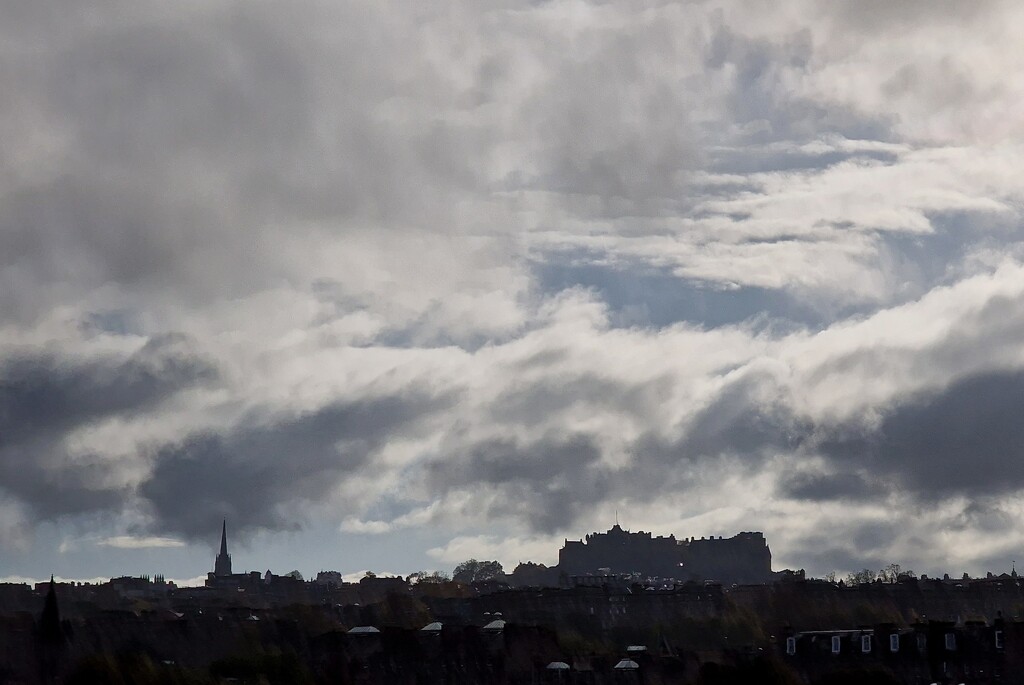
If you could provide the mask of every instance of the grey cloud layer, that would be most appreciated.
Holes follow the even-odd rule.
[[[216,368],[207,360],[180,348],[180,340],[169,337],[153,339],[125,359],[111,356],[76,360],[32,352],[8,358],[0,365],[0,485],[4,491],[29,504],[41,518],[119,508],[131,490],[116,475],[118,463],[108,461],[102,454],[78,453],[67,441],[75,430],[113,419],[130,421],[137,416],[159,410],[159,404],[191,386],[216,380]]]
[[[961,494],[983,497],[1018,491],[1024,484],[1024,453],[1020,415],[1024,402],[1024,376],[1018,371],[1013,373],[988,374],[961,379],[939,393],[910,398],[885,416],[876,430],[866,435],[840,436],[823,441],[820,450],[840,463],[860,465],[866,470],[899,477],[899,483],[929,499]]]
[[[255,420],[241,421],[228,435],[202,434],[188,437],[179,444],[165,446],[156,453],[153,474],[139,487],[139,495],[151,506],[153,515],[164,530],[200,539],[209,534],[209,521],[229,517],[240,531],[260,528],[285,529],[296,526],[293,508],[325,497],[342,479],[362,469],[385,441],[398,439],[414,428],[416,420],[447,408],[451,401],[445,398],[417,397],[387,397],[332,405],[292,418],[277,417],[266,423]]]
[[[1024,70],[1012,27],[1024,18],[1016,3],[740,3],[451,2],[435,7],[313,1],[290,5],[218,0],[186,3],[38,2],[11,9],[0,24],[0,139],[0,501],[47,520],[106,512],[113,528],[198,538],[223,515],[248,530],[300,527],[310,511],[339,522],[379,517],[376,528],[427,524],[460,536],[493,527],[553,535],[590,527],[609,503],[630,505],[649,528],[769,526],[775,550],[825,566],[886,557],[892,535],[921,561],[946,555],[928,530],[894,531],[873,512],[881,502],[896,516],[924,507],[953,530],[979,531],[978,558],[997,558],[1020,480],[1015,413],[1022,391],[1021,242],[1020,123],[1004,116],[1024,104],[1024,92],[998,75]],[[848,546],[825,545],[799,522],[812,514],[850,531]]]

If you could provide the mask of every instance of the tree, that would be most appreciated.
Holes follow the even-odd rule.
[[[407,582],[412,584],[417,583],[432,583],[437,584],[451,581],[451,577],[446,572],[440,571],[419,571],[408,575]]]
[[[452,577],[455,581],[468,584],[481,581],[492,580],[500,576],[504,575],[503,566],[497,561],[478,561],[474,559],[470,559],[461,563],[455,567],[454,572]]]
[[[897,580],[901,573],[901,566],[897,563],[891,563],[879,571],[878,578],[887,583],[893,584],[897,582]]]
[[[864,569],[855,573],[851,573],[847,576],[846,583],[848,585],[856,585],[870,583],[874,581],[877,576],[875,572],[869,569]]]
[[[284,575],[291,577],[297,579],[295,580],[303,581],[304,579],[300,571],[294,570]]]

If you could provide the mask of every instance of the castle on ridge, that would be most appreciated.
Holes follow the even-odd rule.
[[[721,537],[676,539],[674,535],[654,537],[651,532],[623,530],[617,523],[605,533],[593,533],[580,540],[566,540],[559,552],[558,572],[570,576],[580,576],[598,574],[634,574],[644,577],[699,581],[712,580],[727,584],[756,584],[772,582],[771,552],[762,532],[742,532],[730,538]]]

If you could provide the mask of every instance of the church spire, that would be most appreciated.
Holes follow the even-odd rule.
[[[40,629],[41,635],[45,643],[50,644],[59,644],[63,640],[54,578],[52,574],[48,589],[40,622]]]
[[[214,574],[217,576],[228,576],[232,574],[231,563],[231,558],[227,550],[226,527],[226,518],[222,524],[222,535],[220,548],[220,552],[216,558]]]

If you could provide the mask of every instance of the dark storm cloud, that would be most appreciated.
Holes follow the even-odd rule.
[[[797,473],[782,479],[780,486],[786,496],[809,501],[865,501],[880,496],[893,487],[913,492],[919,499],[936,502],[953,495],[981,497],[1010,493],[1024,487],[1024,372],[996,372],[966,377],[941,390],[904,398],[888,409],[881,409],[882,421],[870,427],[852,422],[840,426],[819,424],[796,417],[781,405],[757,401],[763,380],[756,378],[727,387],[711,405],[697,415],[683,439],[676,444],[652,442],[638,452],[638,462],[643,463],[644,453],[660,455],[658,461],[686,463],[723,455],[739,455],[755,469],[760,457],[773,454],[810,454],[827,457],[837,472],[828,474]],[[878,478],[889,479],[884,488]]]
[[[448,485],[471,485],[478,482],[495,484],[521,480],[533,483],[549,482],[562,477],[573,477],[582,471],[592,467],[600,456],[600,452],[589,436],[553,437],[524,444],[510,439],[495,439],[473,445],[458,456],[432,463],[428,471],[430,480],[436,488]]]
[[[599,460],[600,452],[594,437],[581,436],[564,443],[550,437],[534,442],[488,441],[430,468],[435,489],[469,487],[475,482],[501,486],[503,513],[531,513],[522,520],[539,521],[538,530],[549,531],[573,521],[577,515],[600,502],[618,498],[639,499],[687,488],[694,474],[711,472],[726,465],[756,473],[776,454],[826,457],[827,471],[783,474],[777,487],[783,497],[810,502],[865,502],[880,499],[895,491],[910,492],[920,501],[939,502],[951,496],[990,497],[1024,488],[1024,420],[1024,373],[992,373],[959,380],[942,391],[905,398],[883,412],[879,426],[868,428],[859,423],[821,424],[795,415],[771,397],[781,397],[771,378],[754,374],[725,385],[712,401],[688,421],[677,439],[666,439],[663,433],[645,435],[629,444],[630,468],[619,470]],[[627,388],[607,381],[589,384],[587,390],[571,382],[520,389],[497,405],[498,416],[534,423],[562,411],[582,397],[600,397],[599,403],[627,406],[643,414],[642,390],[631,401]],[[858,544],[867,540],[867,533],[853,541]]]
[[[443,460],[434,461],[425,467],[426,482],[436,493],[482,486],[495,488],[500,494],[489,502],[486,516],[496,518],[517,518],[532,530],[550,533],[573,521],[592,504],[606,500],[613,492],[613,471],[598,462],[602,453],[590,435],[565,436],[551,435],[528,441],[495,439],[471,445],[454,454],[447,454]]]
[[[9,357],[0,362],[0,447],[9,447],[41,438],[52,438],[86,423],[112,416],[139,413],[147,410],[181,389],[216,378],[217,372],[211,362],[187,350],[184,338],[172,335],[152,338],[137,352],[125,358],[110,356],[93,359],[70,359],[54,354],[28,354]]]
[[[473,492],[475,484],[497,493],[486,501],[488,517],[497,519],[513,517],[534,532],[547,533],[587,521],[604,502],[623,500],[641,503],[687,491],[703,476],[737,469],[753,475],[763,468],[766,459],[797,446],[804,427],[768,405],[754,409],[750,398],[762,380],[752,377],[731,382],[674,438],[667,438],[661,433],[646,433],[622,447],[629,455],[625,464],[618,455],[606,455],[599,435],[580,432],[566,437],[554,432],[536,438],[492,439],[465,446],[456,442],[444,449],[444,458],[430,462],[425,471],[427,484],[434,493]],[[616,410],[642,416],[655,412],[657,405],[670,397],[671,382],[658,391],[659,382],[634,386],[595,377],[542,382],[518,389],[498,399],[491,412],[495,421],[511,421],[528,425],[551,418],[584,401],[598,411]]]
[[[0,486],[44,518],[99,509],[118,510],[128,489],[116,479],[117,465],[106,460],[102,454],[72,453],[63,441],[74,430],[113,418],[128,419],[156,409],[162,402],[187,388],[214,380],[218,372],[210,361],[190,351],[187,340],[179,336],[165,336],[152,339],[130,357],[109,356],[85,359],[69,359],[56,354],[23,354],[0,361]]]
[[[315,502],[327,494],[347,476],[365,469],[372,470],[372,455],[391,439],[399,439],[414,434],[418,421],[451,405],[451,396],[409,395],[335,403],[315,411],[292,417],[249,418],[226,433],[199,433],[158,450],[152,475],[139,487],[139,494],[150,505],[154,529],[198,539],[208,534],[212,521],[230,517],[238,530],[299,528],[302,518],[288,518],[299,504]]]
[[[869,482],[862,474],[850,472],[825,474],[800,473],[783,477],[780,484],[780,490],[787,497],[802,500],[821,502],[849,500],[856,501],[865,501],[884,493],[883,489],[876,484]]]
[[[790,452],[798,448],[806,436],[807,427],[799,423],[784,406],[774,400],[777,398],[763,399],[763,388],[772,382],[759,374],[754,374],[727,384],[709,404],[697,413],[677,448],[680,454],[690,458],[731,454],[753,459],[774,452]]]
[[[0,481],[2,489],[26,505],[40,520],[50,520],[63,516],[82,514],[117,514],[131,495],[131,488],[117,482],[117,466],[106,462],[102,454],[90,453],[70,453],[53,443],[40,442],[20,448],[0,449]]]
[[[693,421],[684,438],[674,444],[652,439],[638,448],[637,463],[643,463],[645,454],[664,464],[694,464],[723,455],[737,455],[755,469],[762,457],[773,454],[813,455],[827,458],[834,473],[796,473],[782,478],[779,487],[784,496],[809,501],[869,501],[895,488],[913,493],[920,501],[938,502],[951,496],[988,497],[1014,492],[1024,486],[1024,372],[995,372],[965,377],[940,390],[905,397],[888,409],[880,409],[881,421],[868,426],[852,421],[840,425],[820,424],[797,418],[778,405],[764,405],[753,399],[756,381],[732,385]]]
[[[1024,486],[1024,372],[982,374],[959,380],[942,391],[908,399],[887,413],[877,430],[857,437],[824,441],[818,449],[841,463],[860,463],[897,477],[902,484],[923,499],[931,500],[959,494],[972,496],[1006,494]]]
[[[856,549],[866,551],[884,548],[893,540],[897,538],[900,526],[898,522],[870,522],[859,525],[853,530],[849,532],[853,544]]]

